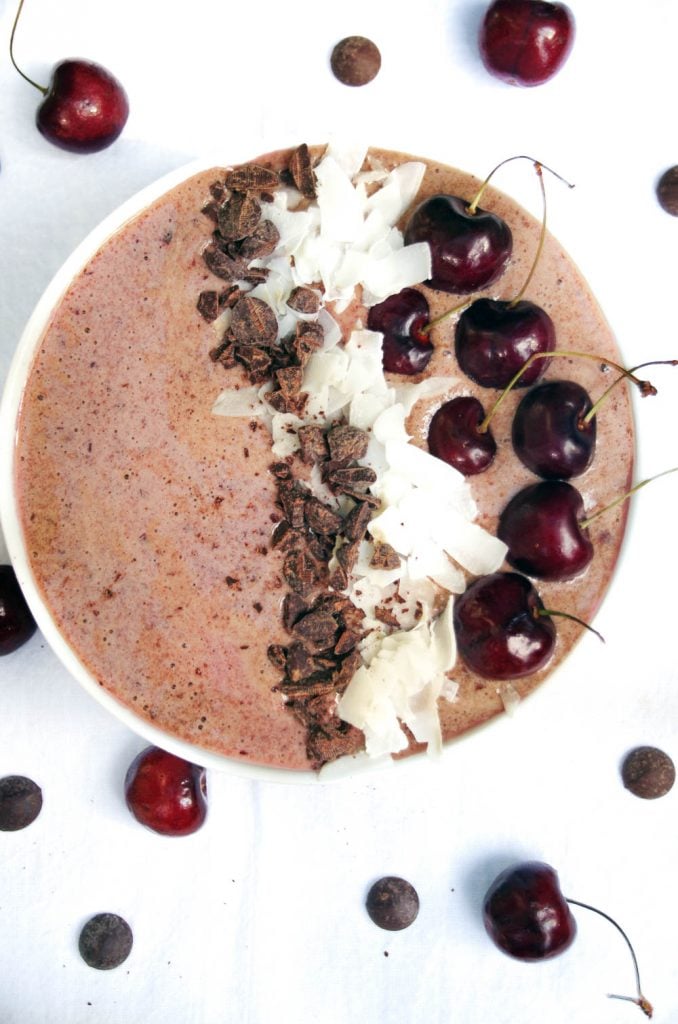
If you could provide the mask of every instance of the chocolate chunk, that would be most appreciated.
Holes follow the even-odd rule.
[[[225,177],[225,187],[232,191],[245,192],[258,192],[275,190],[280,184],[280,179],[277,172],[261,165],[253,164],[246,164],[227,171]]]
[[[285,667],[287,678],[290,682],[295,683],[308,679],[318,673],[319,669],[317,661],[304,643],[299,641],[291,644],[288,650]],[[284,690],[287,694],[291,696],[288,691]]]
[[[373,509],[369,502],[361,501],[355,504],[344,520],[343,532],[347,539],[352,540],[362,540],[365,535],[370,521],[372,517]]]
[[[197,307],[198,311],[206,321],[211,322],[215,320],[218,316],[220,311],[219,306],[219,297],[217,292],[212,290],[203,290],[198,297]]]
[[[316,497],[312,496],[306,499],[305,506],[305,517],[307,525],[316,532],[325,535],[335,535],[342,529],[343,519],[340,514]]]
[[[656,194],[660,205],[666,212],[673,216],[678,216],[678,166],[673,166],[664,172],[660,178],[656,188]]]
[[[242,280],[248,268],[243,260],[235,259],[212,241],[203,252],[203,258],[210,271],[218,277],[229,282]]]
[[[294,625],[291,632],[306,648],[310,652],[316,654],[332,648],[335,642],[338,628],[336,621],[332,615],[322,611],[312,611],[301,617]]]
[[[313,169],[309,150],[307,144],[301,144],[291,155],[288,168],[295,186],[305,199],[315,199],[317,194],[316,190],[315,175]]]
[[[261,219],[261,208],[259,202],[252,196],[246,193],[234,192],[228,200],[221,205],[218,212],[218,223],[219,233],[225,241],[237,241],[251,235]]]
[[[244,260],[262,259],[272,254],[280,240],[279,230],[269,219],[260,221],[253,232],[242,240],[238,248],[238,255]]]
[[[311,425],[304,425],[299,428],[298,433],[298,437],[300,444],[302,461],[307,464],[314,464],[327,458],[328,452],[324,431],[322,427]]]
[[[223,289],[219,294],[218,300],[220,309],[232,308],[243,294],[242,290],[237,285],[233,285]]]
[[[396,876],[386,876],[374,883],[368,892],[365,905],[371,920],[380,928],[392,931],[401,930],[411,925],[417,917],[419,910],[419,897],[414,887],[408,881]]]
[[[303,372],[300,366],[290,366],[276,371],[275,376],[277,384],[285,397],[289,398],[299,393],[303,379]]]
[[[395,549],[389,544],[382,542],[375,542],[373,554],[370,563],[371,568],[387,570],[399,568],[401,563],[400,557]]]
[[[271,644],[267,649],[267,656],[276,669],[283,672],[285,669],[287,654],[287,650],[284,646],[277,644]]]
[[[294,529],[301,529],[305,524],[305,504],[308,492],[304,485],[293,479],[280,479],[278,486],[278,497],[287,521]]]
[[[284,628],[289,632],[292,628],[298,619],[308,611],[308,605],[299,595],[293,592],[288,592],[283,600],[282,613],[282,619]]]
[[[629,752],[624,759],[621,770],[622,778],[625,787],[636,796],[645,799],[653,799],[666,795],[672,787],[675,781],[675,766],[668,754],[657,748],[650,746],[640,746]]]
[[[311,289],[306,287],[298,286],[292,290],[287,301],[287,305],[292,309],[301,313],[314,315],[318,312],[320,305],[320,299],[317,293]]]
[[[272,547],[279,548],[284,551],[300,549],[304,542],[304,533],[299,529],[293,529],[287,521],[283,519],[274,529],[271,540]]]
[[[267,280],[269,274],[269,270],[263,267],[259,268],[255,267],[250,267],[244,275],[244,280],[249,284],[255,286],[264,282]]]
[[[292,550],[287,553],[283,565],[283,575],[290,588],[302,596],[309,594],[321,581],[323,574],[322,567],[303,550]]]
[[[327,469],[325,475],[326,481],[332,490],[367,500],[363,492],[368,486],[376,481],[376,472],[368,466],[349,466],[326,463]]]
[[[133,936],[131,928],[123,918],[113,913],[99,913],[90,919],[82,928],[79,939],[79,951],[84,961],[91,967],[101,970],[115,969],[126,960],[132,950]]]
[[[354,649],[361,638],[361,634],[349,629],[344,629],[341,632],[335,644],[334,653],[338,657],[346,654]]]
[[[332,52],[330,62],[333,73],[339,81],[348,86],[362,86],[373,80],[379,72],[381,65],[381,56],[378,47],[370,40],[361,36],[351,36],[343,39],[336,44]]]
[[[364,431],[346,424],[340,424],[330,428],[327,434],[327,439],[331,459],[339,461],[350,460],[358,460],[364,457],[367,451],[369,440],[368,434]]]
[[[235,340],[240,344],[263,345],[273,344],[277,340],[278,326],[277,318],[272,308],[262,300],[248,295],[243,295],[233,308],[230,330]]]
[[[347,574],[350,574],[358,558],[360,543],[359,541],[349,541],[341,547],[337,549],[336,555],[338,563]]]
[[[336,715],[329,724],[319,724],[311,723],[307,740],[307,754],[313,767],[317,769],[326,763],[342,756],[354,754],[363,749],[364,745],[364,736],[358,729],[342,721]]]
[[[42,806],[42,792],[39,786],[32,780],[24,776],[13,775],[0,779],[0,831],[15,831],[23,829],[32,823],[40,813]]]
[[[237,346],[234,350],[234,358],[245,367],[248,372],[248,379],[253,384],[262,383],[268,379],[271,362],[271,355],[265,350],[256,346]]]

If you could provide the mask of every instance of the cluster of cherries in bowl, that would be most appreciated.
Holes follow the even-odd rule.
[[[522,291],[513,300],[472,295],[489,287],[504,273],[513,252],[512,230],[500,216],[478,206],[489,177],[473,200],[440,194],[427,198],[414,209],[405,228],[405,243],[427,242],[431,248],[432,274],[427,287],[467,298],[437,320],[431,320],[425,293],[409,287],[368,310],[368,328],[382,332],[384,371],[408,376],[423,373],[434,353],[430,329],[451,313],[458,313],[453,341],[458,367],[476,387],[500,392],[488,414],[476,395],[460,394],[443,403],[431,418],[427,438],[429,451],[468,477],[487,471],[498,450],[489,423],[512,388],[527,388],[513,415],[512,444],[519,461],[539,479],[514,495],[500,515],[497,534],[508,546],[506,560],[513,571],[493,573],[475,580],[455,602],[455,626],[460,656],[471,670],[485,679],[510,680],[529,675],[546,666],[557,642],[552,612],[546,610],[532,580],[565,581],[580,575],[590,563],[594,554],[581,494],[570,481],[590,467],[596,447],[596,413],[602,399],[593,404],[586,389],[573,380],[540,379],[550,360],[557,355],[578,356],[606,363],[619,371],[619,379],[628,378],[646,394],[656,393],[653,387],[618,365],[584,353],[558,351],[554,324],[547,311],[523,296],[540,255],[545,226],[534,263]],[[543,189],[541,164],[534,163]]]

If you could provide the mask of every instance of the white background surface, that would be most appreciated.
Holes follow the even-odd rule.
[[[209,773],[210,818],[200,833],[185,839],[164,839],[139,827],[125,809],[121,786],[128,763],[145,743],[105,713],[68,676],[39,636],[0,663],[0,774],[27,774],[44,788],[44,811],[30,829],[0,835],[0,1020],[5,1024],[259,1024],[449,1022],[472,1024],[617,1024],[642,1019],[636,1006],[606,999],[606,992],[633,993],[633,972],[623,941],[607,923],[578,910],[579,938],[565,955],[547,964],[523,965],[498,953],[483,933],[481,899],[493,875],[516,859],[540,858],[557,867],[565,891],[614,915],[633,938],[647,995],[661,1024],[678,1022],[678,963],[675,943],[678,788],[654,803],[635,799],[621,785],[618,766],[627,749],[641,743],[658,744],[678,760],[678,672],[675,659],[676,477],[666,477],[636,498],[624,558],[596,623],[608,643],[586,636],[565,667],[514,716],[452,747],[440,764],[419,763],[326,786],[275,785]],[[3,61],[0,67],[0,303],[0,374],[3,380],[29,312],[57,268],[86,233],[119,202],[161,174],[197,157],[252,138],[252,156],[274,141],[321,142],[333,132],[441,159],[482,175],[506,156],[526,151],[577,183],[574,192],[549,184],[551,228],[583,269],[613,326],[628,364],[678,355],[675,303],[678,221],[659,209],[653,191],[660,172],[678,161],[674,111],[676,0],[646,0],[641,9],[613,0],[573,4],[579,29],[572,57],[558,77],[538,89],[518,90],[491,80],[478,61],[475,38],[482,5],[461,0],[419,0],[415,5],[346,0],[331,6],[293,0],[237,6],[203,0],[189,4],[27,0],[14,52],[28,74],[45,81],[57,59],[78,55],[103,62],[123,80],[132,113],[122,138],[102,154],[80,157],[50,147],[32,125],[39,95]],[[674,426],[678,381],[667,368],[655,371],[660,397],[638,405],[639,476],[677,463]],[[85,920],[100,909],[122,913],[135,930],[133,955],[115,972],[93,972],[79,958],[76,936]],[[418,888],[422,909],[414,926],[398,934],[378,930],[362,907],[369,884],[386,873],[402,874]],[[371,36],[383,51],[382,73],[365,89],[347,90],[329,73],[328,56],[337,39],[354,32]],[[539,214],[539,193],[525,164],[513,163],[495,183]],[[0,2],[0,50],[9,37],[15,4]]]

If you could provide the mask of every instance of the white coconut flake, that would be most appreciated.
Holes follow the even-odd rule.
[[[408,741],[402,726],[408,726],[418,743],[426,743],[428,752],[436,755],[443,747],[437,703],[446,681],[446,673],[454,665],[455,647],[451,607],[449,601],[441,616],[433,624],[422,622],[411,630],[395,632],[378,643],[369,664],[359,668],[340,700],[337,709],[341,718],[364,732],[367,755],[377,757],[407,749]]]
[[[237,389],[229,389],[220,393],[212,407],[212,414],[228,417],[256,417],[268,415],[269,409],[260,397],[260,388],[256,386],[250,386]]]
[[[414,243],[392,252],[384,257],[370,262],[363,280],[366,288],[377,302],[382,300],[406,287],[410,287],[431,277],[431,253],[428,243]]]
[[[502,702],[505,712],[510,716],[514,715],[521,701],[521,696],[515,686],[510,682],[503,682],[496,687],[496,691]]]

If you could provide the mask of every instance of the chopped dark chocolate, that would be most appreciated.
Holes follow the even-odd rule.
[[[288,298],[287,305],[292,309],[303,314],[309,314],[314,315],[318,313],[320,306],[320,298],[318,293],[307,287],[298,286],[293,289]]]
[[[295,366],[291,366],[275,371],[275,377],[276,381],[285,398],[289,398],[299,393],[302,384],[303,374],[301,367]]]
[[[245,260],[262,259],[270,255],[278,245],[280,238],[279,231],[272,221],[265,219],[259,222],[253,232],[242,240],[238,247],[238,255]]]
[[[261,205],[255,197],[247,193],[233,192],[230,198],[221,205],[218,212],[218,227],[221,237],[226,241],[237,241],[251,235],[261,219]]]
[[[369,441],[369,435],[364,431],[347,424],[338,424],[330,428],[327,434],[327,439],[331,459],[339,461],[348,460],[359,460],[365,456]]]
[[[328,456],[328,450],[325,436],[325,432],[322,427],[313,425],[302,425],[298,431],[298,437],[301,448],[301,457],[303,462],[307,464],[314,464],[320,461],[325,460]]]
[[[302,549],[293,549],[287,553],[283,565],[283,576],[292,590],[303,596],[310,594],[317,585],[322,581],[325,570],[323,566],[310,557],[308,553]]]
[[[229,190],[243,192],[258,192],[275,190],[280,184],[280,178],[277,172],[261,165],[252,163],[240,166],[227,171],[225,177],[225,185]]]
[[[306,199],[315,199],[317,194],[315,178],[309,149],[306,144],[302,144],[292,152],[289,162],[288,168],[295,186]]]
[[[338,627],[334,616],[321,610],[309,612],[298,620],[292,628],[291,632],[311,653],[318,654],[332,648],[336,639]]]
[[[337,534],[341,529],[344,521],[342,515],[314,496],[309,496],[306,500],[304,508],[307,525],[316,532],[325,535]]]
[[[297,620],[308,611],[308,604],[297,594],[290,590],[283,599],[282,614],[283,627],[290,632]]]
[[[293,528],[302,529],[305,524],[305,505],[308,492],[302,484],[291,478],[280,480],[278,486],[278,497],[287,521]]]
[[[345,537],[350,540],[362,540],[366,532],[373,513],[373,507],[369,502],[363,501],[358,501],[345,518],[343,530]]]
[[[390,544],[377,541],[374,545],[374,551],[370,562],[370,566],[375,569],[389,570],[399,568],[401,564],[401,560],[396,550]]]
[[[350,574],[357,560],[359,553],[360,541],[349,541],[337,549],[336,556],[337,560],[346,573]]]
[[[221,279],[231,282],[242,280],[248,268],[243,260],[235,259],[218,246],[215,242],[211,242],[203,251],[203,259],[211,272]]]
[[[218,316],[220,311],[219,304],[219,297],[217,292],[213,290],[203,290],[198,297],[197,308],[199,313],[206,321],[211,322],[215,320]]]
[[[278,330],[278,322],[274,311],[267,303],[260,299],[247,295],[243,295],[233,308],[230,330],[237,343],[247,345],[270,345],[276,342]]]
[[[235,347],[234,352],[235,359],[246,368],[249,381],[253,384],[261,383],[268,380],[271,363],[271,357],[269,352],[262,348],[255,346],[245,345]]]

